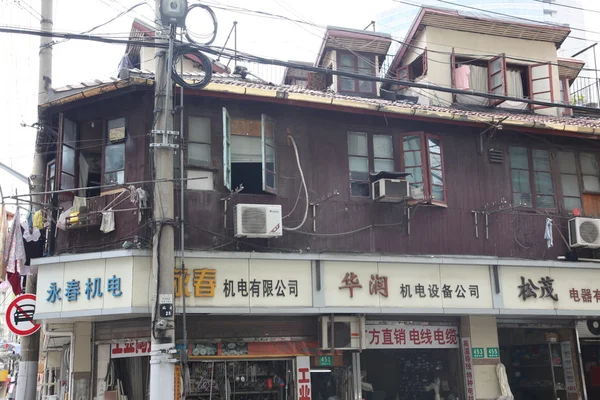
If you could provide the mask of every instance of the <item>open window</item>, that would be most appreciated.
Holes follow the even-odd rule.
[[[539,64],[528,65],[529,88],[529,92],[532,100],[548,102],[554,102],[553,84],[552,77],[552,67],[550,63],[539,63]],[[529,104],[532,110],[544,108],[548,108],[548,106],[544,106]]]
[[[266,193],[277,194],[277,165],[275,120],[264,114],[258,119],[229,118],[228,110],[223,108],[223,147],[224,151],[223,158],[224,185],[230,190],[243,186],[243,193],[250,194],[259,194]]]
[[[425,48],[422,54],[421,54],[414,60],[409,64],[401,67],[397,69],[396,76],[398,80],[409,81],[413,81],[416,79],[426,75],[428,68],[428,58],[427,49]],[[406,86],[401,86],[401,88],[406,88]]]
[[[65,115],[61,113],[59,117],[59,123],[61,130],[59,137],[57,154],[59,170],[58,177],[58,185],[57,189],[61,190],[66,189],[75,189],[77,182],[76,178],[77,174],[77,168],[76,161],[78,158],[78,152],[76,148],[78,137],[77,124],[63,116]]]
[[[443,205],[446,203],[445,186],[445,178],[443,162],[442,146],[442,142],[439,136],[422,132],[414,132],[401,135],[402,163],[403,171],[411,174],[406,178],[410,181],[411,195],[414,199],[430,201],[433,204]]]
[[[488,71],[489,89],[490,93],[503,96],[507,96],[508,94],[506,78],[506,61],[504,55],[500,55],[489,60],[488,65]],[[496,105],[502,102],[503,100],[494,99],[490,99],[490,105]]]
[[[125,150],[126,128],[126,118],[115,118],[107,121],[107,143],[104,150],[104,185],[125,184]]]

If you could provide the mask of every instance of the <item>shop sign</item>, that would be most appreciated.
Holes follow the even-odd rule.
[[[372,263],[350,262],[324,262],[325,287],[326,306],[349,307],[404,307],[459,308],[493,308],[489,270],[487,266],[463,266],[427,264]]]
[[[174,277],[174,292],[176,298],[181,305],[181,297],[186,296],[186,307],[261,307],[312,306],[312,280],[311,265],[309,261],[257,260],[192,259],[191,259],[185,263],[188,268],[185,272],[177,268]]]
[[[189,355],[194,358],[233,357],[247,356],[256,357],[268,357],[297,356],[301,355],[314,356],[319,355],[319,345],[318,341],[293,340],[291,341],[251,342],[247,341],[231,342],[233,341],[213,342],[201,342],[193,343],[189,348]]]
[[[595,269],[554,268],[538,267],[533,268],[501,267],[499,275],[504,304],[504,308],[513,309],[584,310],[597,310],[600,303],[600,277]]]
[[[456,327],[442,326],[418,325],[387,324],[385,325],[366,325],[366,343],[368,349],[427,349],[458,348],[458,330]]]
[[[121,278],[114,275],[107,279],[106,286],[103,285],[102,278],[98,277],[93,278],[88,277],[83,282],[79,280],[73,279],[66,281],[64,287],[61,287],[61,284],[56,282],[50,282],[46,291],[46,301],[52,303],[62,300],[63,295],[66,301],[71,302],[75,302],[81,299],[91,300],[96,298],[100,299],[105,294],[115,297],[120,297],[123,293],[121,289]]]
[[[562,362],[565,380],[566,389],[570,393],[577,393],[576,381],[573,362],[570,341],[560,342],[561,348]]]
[[[461,339],[461,344],[463,357],[463,361],[465,382],[466,393],[467,395],[466,400],[474,400],[476,399],[474,379],[474,375],[472,359],[471,354],[472,353],[471,346],[471,342],[469,337],[465,337]]]
[[[151,351],[151,341],[147,340],[131,340],[127,341],[123,341],[111,344],[111,359],[121,358],[125,358],[143,356],[149,356]]]
[[[312,396],[311,391],[311,385],[310,362],[310,357],[306,356],[296,357],[296,376],[297,382],[296,386],[297,394],[297,400],[311,400]]]
[[[485,355],[484,348],[472,348],[472,358],[475,359],[481,359],[485,358]]]
[[[487,350],[487,358],[499,358],[500,356],[498,347],[488,347]]]
[[[181,366],[177,364],[176,366],[175,364],[174,379],[174,399],[176,400],[180,400],[181,398],[182,393],[181,382]]]
[[[317,362],[318,364],[318,366],[324,367],[328,367],[333,366],[333,356],[318,356]]]

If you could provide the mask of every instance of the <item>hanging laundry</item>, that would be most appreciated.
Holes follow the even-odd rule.
[[[142,187],[136,189],[137,195],[139,202],[139,207],[142,208],[147,208],[147,201],[148,197],[147,193]]]
[[[21,276],[18,272],[10,273],[12,272],[7,272],[7,280],[11,287],[14,294],[15,295],[17,296],[23,293],[22,289],[21,280]]]
[[[4,203],[2,204],[0,212],[1,212],[0,217],[0,280],[3,280],[6,274],[6,265],[4,261],[7,257],[6,253],[8,250],[6,247],[8,236],[8,221]]]
[[[5,254],[5,258],[6,272],[23,272],[22,269],[26,260],[26,258],[20,221],[20,213],[16,212],[14,217],[13,224],[9,232],[7,242],[7,250]]]
[[[547,243],[547,248],[549,248],[553,247],[553,232],[552,227],[553,223],[552,219],[548,218],[546,218],[545,228],[544,237]]]
[[[43,229],[43,215],[41,210],[39,210],[35,212],[33,216],[33,227],[39,229]]]
[[[100,229],[102,232],[107,233],[111,232],[115,230],[115,226],[114,213],[111,208],[107,211],[102,211],[102,220],[101,224]]]
[[[27,242],[37,241],[41,238],[41,233],[39,229],[35,228],[34,227],[31,231],[27,229],[24,230],[23,235],[23,239]]]
[[[87,209],[87,198],[84,197],[74,196],[73,205],[73,212],[79,212],[81,207],[86,207]]]
[[[463,65],[454,69],[454,77],[455,89],[466,90],[470,88],[469,83],[470,68],[466,65]]]
[[[70,207],[70,208],[66,210],[62,213],[59,216],[57,222],[57,227],[60,229],[64,231],[66,230],[66,221],[69,216],[73,211],[73,207]]]

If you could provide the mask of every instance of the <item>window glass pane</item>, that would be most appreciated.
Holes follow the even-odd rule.
[[[566,196],[580,197],[579,185],[577,175],[573,175],[561,174],[561,183],[563,195]]]
[[[265,157],[267,164],[273,164],[275,161],[275,149],[272,147],[267,145],[266,147],[265,145]],[[270,170],[275,170],[272,168],[270,168]]]
[[[555,208],[554,196],[548,196],[538,195],[537,198],[537,207],[540,208]]]
[[[275,179],[275,173],[271,171],[268,170],[265,175],[266,175],[266,186],[270,188],[276,188]]]
[[[358,62],[358,68],[361,69],[361,68],[364,69],[372,70],[374,66],[374,64],[373,60],[368,58],[368,57],[363,56],[359,56],[358,58],[357,56]]]
[[[403,149],[404,151],[413,150],[420,150],[421,139],[420,136],[407,136],[403,138]]]
[[[512,184],[513,192],[530,193],[531,189],[530,190],[530,185],[529,172],[521,170],[511,170],[512,180]]]
[[[188,143],[188,163],[192,165],[211,165],[211,145],[206,144]]]
[[[363,93],[370,93],[374,92],[375,89],[374,88],[375,82],[367,81],[363,81],[359,80],[358,82],[359,88],[358,90]]]
[[[63,131],[63,143],[71,147],[75,147],[76,145],[76,130],[77,128],[75,123],[65,118],[63,121],[64,126]]]
[[[431,171],[431,183],[435,185],[439,185],[441,186],[443,185],[443,181],[442,170],[440,169],[436,170],[434,169],[432,170]]]
[[[369,180],[369,173],[368,158],[364,157],[357,157],[351,156],[349,157],[350,171],[350,179],[353,180],[365,180],[365,181]]]
[[[211,120],[207,118],[191,116],[188,118],[189,140],[190,142],[194,142],[211,143]]]
[[[118,144],[107,146],[105,152],[105,171],[110,172],[124,169],[124,165],[125,153],[124,143],[120,143],[122,144]]]
[[[523,207],[532,207],[532,197],[530,193],[513,193],[513,203],[518,206]]]
[[[67,146],[63,146],[62,155],[62,171],[71,175],[75,175],[75,150]]]
[[[406,172],[412,174],[407,176],[407,180],[410,182],[423,182],[423,179],[422,168],[418,167],[416,168],[406,168]]]
[[[61,175],[61,189],[71,189],[75,188],[74,183],[74,177],[70,175],[63,173]]]
[[[550,171],[550,161],[548,152],[543,150],[533,150],[533,156],[534,170],[539,171]]]
[[[428,142],[429,150],[430,153],[441,154],[440,145],[440,140],[435,138],[428,138]]]
[[[560,172],[567,173],[577,173],[576,163],[575,158],[575,154],[572,152],[558,152],[557,156],[559,167]]]
[[[355,91],[355,84],[356,80],[349,78],[343,77],[339,77],[340,81],[340,87],[342,91]]]
[[[382,171],[389,172],[394,172],[394,163],[392,159],[374,159],[374,172],[377,173]]]
[[[411,183],[410,186],[410,193],[412,198],[417,199],[423,199],[424,197],[424,193],[423,184],[421,183]]]
[[[368,183],[364,182],[357,182],[353,181],[350,185],[350,191],[352,196],[359,196],[368,197],[370,194],[370,188]]]
[[[430,168],[435,169],[441,169],[441,155],[432,153],[429,155],[430,163]]]
[[[105,174],[105,184],[123,184],[124,182],[124,171],[116,171],[114,172],[110,172]]]
[[[510,147],[509,151],[511,168],[529,169],[527,149],[522,147]]]
[[[54,164],[53,163],[50,167],[49,178],[51,178],[55,176],[55,171],[56,165]]]
[[[356,59],[354,55],[346,54],[341,53],[343,54],[340,54],[340,67],[352,68],[353,69],[355,65],[355,61]]]
[[[536,194],[548,194],[553,195],[553,189],[552,178],[551,173],[543,172],[536,172],[535,174]]]
[[[600,181],[598,177],[596,176],[591,176],[587,175],[589,176],[583,176],[583,181],[584,189],[585,191],[594,192],[600,192]]]
[[[589,153],[580,153],[580,157],[581,169],[583,174],[598,175],[598,163],[595,154]]]
[[[582,205],[581,204],[581,199],[578,197],[564,197],[563,200],[564,204],[564,208],[569,211],[571,211],[576,208],[577,208],[581,209]]]
[[[432,187],[432,195],[434,200],[443,201],[444,201],[444,195],[443,188],[442,186],[434,185]]]
[[[107,124],[109,126],[107,126],[109,131],[114,128],[116,128],[125,127],[126,121],[126,119],[124,118],[116,118],[118,119],[109,120]]]
[[[368,156],[367,134],[365,133],[353,132],[349,132],[348,137],[348,151],[349,155],[353,155]]]
[[[375,158],[393,158],[393,151],[392,136],[384,135],[373,135],[373,152]]]
[[[266,142],[272,145],[273,144],[274,130],[274,125],[273,120],[269,119],[270,118],[265,118],[264,134]]]
[[[422,162],[421,161],[421,153],[418,151],[413,151],[409,152],[405,152],[404,155],[405,166],[408,168],[409,167],[417,166],[421,166]]]

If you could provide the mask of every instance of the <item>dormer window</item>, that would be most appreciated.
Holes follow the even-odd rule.
[[[404,81],[415,81],[415,79],[419,78],[427,74],[428,66],[428,62],[427,49],[424,49],[423,53],[422,53],[409,64],[399,68],[397,71],[397,79]]]
[[[375,56],[356,53],[344,52],[339,51],[338,54],[338,70],[342,71],[351,72],[363,75],[376,76],[376,63]],[[372,81],[366,81],[350,78],[340,76],[338,82],[338,92],[345,94],[363,94],[372,95],[376,94],[376,83]]]

